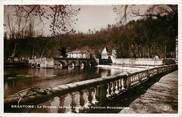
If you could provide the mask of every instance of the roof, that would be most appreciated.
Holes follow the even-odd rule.
[[[68,52],[68,54],[88,54],[88,52],[84,50],[84,51],[75,50],[73,51]]]
[[[106,47],[102,50],[102,54],[107,54],[107,50]]]

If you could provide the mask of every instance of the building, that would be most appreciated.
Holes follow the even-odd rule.
[[[111,56],[113,55],[109,55],[109,54],[106,47],[102,50],[101,55],[101,57],[99,61],[99,64],[106,65],[110,65],[112,63]]]
[[[50,58],[42,57],[44,58],[38,58],[34,57],[34,58],[28,60],[28,63],[32,66],[30,67],[37,68],[54,68],[54,59]]]
[[[102,50],[101,55],[101,59],[108,59],[109,58],[108,53],[106,47]]]
[[[68,52],[67,54],[67,58],[82,58],[87,59],[85,58],[90,58],[90,54],[86,51],[80,51],[76,50],[74,51]]]
[[[112,51],[112,55],[115,59],[117,57],[117,53],[115,49],[113,49]]]

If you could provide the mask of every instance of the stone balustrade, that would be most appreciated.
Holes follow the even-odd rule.
[[[88,109],[91,108],[100,103],[102,103],[106,100],[119,95],[126,91],[130,88],[140,85],[144,82],[151,78],[156,78],[153,76],[161,74],[166,74],[177,69],[177,65],[168,65],[166,66],[162,66],[149,69],[142,71],[136,72],[132,74],[118,74],[114,76],[112,76],[101,78],[93,79],[77,82],[62,85],[51,88],[32,91],[34,93],[28,93],[28,91],[27,91],[26,95],[21,96],[13,95],[9,97],[5,98],[5,107],[11,106],[13,104],[38,104],[45,101],[50,99],[50,98],[58,96],[60,97],[64,96],[64,101],[67,100],[62,106],[66,107],[68,108],[64,108],[64,112],[83,112]]]

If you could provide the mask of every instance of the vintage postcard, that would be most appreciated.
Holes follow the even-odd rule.
[[[56,4],[58,5],[46,4],[6,4],[2,6],[4,11],[3,34],[4,53],[3,62],[4,70],[3,83],[4,99],[3,103],[4,107],[4,113],[49,113],[60,114],[71,113],[94,114],[98,113],[103,114],[109,113],[116,114],[179,114],[179,88],[178,65],[179,61],[178,56],[178,45],[179,39],[178,30],[179,4],[144,4],[92,5]]]

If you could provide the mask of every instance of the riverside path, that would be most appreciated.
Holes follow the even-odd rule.
[[[173,72],[168,74],[162,77],[158,82],[153,85],[142,95],[131,103],[128,108],[122,110],[121,113],[177,113],[178,111],[178,75],[177,77],[178,72],[176,71]]]

